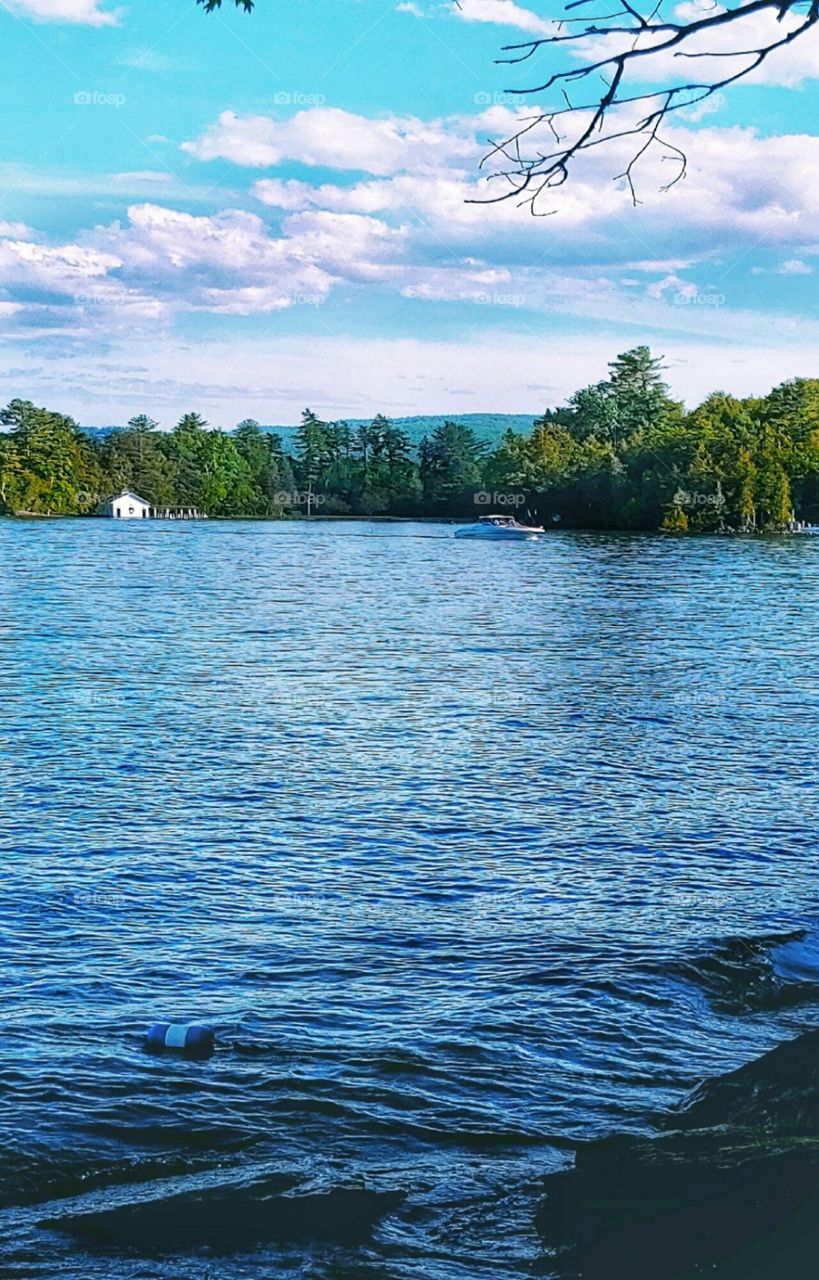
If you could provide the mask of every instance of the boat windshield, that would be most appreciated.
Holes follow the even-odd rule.
[[[516,522],[513,517],[502,515],[488,515],[479,518],[479,523],[491,524],[498,526],[514,526]]]

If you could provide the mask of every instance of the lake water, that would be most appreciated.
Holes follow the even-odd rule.
[[[548,1272],[547,1248],[533,1227],[543,1176],[570,1160],[573,1141],[619,1128],[639,1130],[701,1077],[737,1066],[819,1019],[819,987],[772,966],[770,946],[816,920],[819,540],[688,539],[558,532],[528,545],[455,541],[446,524],[0,521],[2,740],[0,881],[0,1228],[3,1277],[340,1280],[504,1280]],[[206,1063],[145,1057],[140,1038],[154,1020],[210,1020],[218,1031],[218,1052]],[[82,1215],[112,1209],[115,1228],[83,1231]]]

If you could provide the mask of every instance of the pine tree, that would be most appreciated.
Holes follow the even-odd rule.
[[[328,424],[320,419],[310,409],[305,409],[296,439],[296,446],[300,481],[304,484],[306,492],[306,513],[309,517],[312,513],[317,490],[331,460],[330,431]]]
[[[487,447],[480,441],[470,427],[448,420],[422,439],[419,450],[421,480],[425,500],[452,512],[461,509],[468,509],[482,483],[482,462]]]

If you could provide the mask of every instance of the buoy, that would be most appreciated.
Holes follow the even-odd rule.
[[[147,1052],[157,1054],[168,1052],[176,1052],[186,1057],[202,1059],[212,1056],[215,1046],[215,1037],[212,1029],[206,1025],[161,1023],[153,1025],[146,1034],[144,1047]]]

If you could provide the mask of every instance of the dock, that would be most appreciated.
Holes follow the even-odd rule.
[[[151,506],[149,509],[149,518],[158,519],[207,519],[206,515],[199,512],[197,508],[189,506]]]

